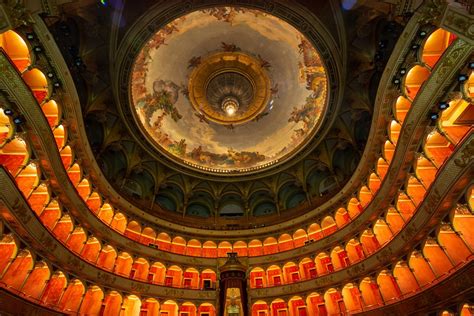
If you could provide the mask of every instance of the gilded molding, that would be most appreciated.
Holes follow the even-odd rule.
[[[439,26],[455,34],[470,44],[474,46],[474,16],[463,9],[451,4],[446,9]]]

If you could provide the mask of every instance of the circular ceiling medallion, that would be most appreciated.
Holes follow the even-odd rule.
[[[245,174],[263,170],[287,161],[301,150],[313,137],[319,128],[328,103],[328,79],[325,67],[316,48],[296,29],[285,21],[262,11],[238,7],[214,7],[192,12],[174,20],[157,31],[142,47],[134,62],[130,83],[130,95],[132,111],[141,131],[160,152],[178,164],[197,170],[218,175]]]
[[[209,120],[218,124],[231,125],[243,124],[254,119],[266,109],[271,96],[271,89],[270,80],[264,68],[260,66],[257,59],[247,54],[240,52],[219,52],[204,58],[191,74],[188,82],[189,100],[197,113]]]

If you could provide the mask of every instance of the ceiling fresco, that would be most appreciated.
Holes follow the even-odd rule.
[[[173,21],[161,29],[146,43],[137,56],[130,81],[131,104],[137,122],[156,148],[170,158],[189,167],[218,174],[244,173],[262,169],[287,160],[300,150],[315,133],[325,112],[328,96],[328,82],[325,68],[317,51],[301,33],[283,20],[259,11],[235,7],[218,7],[190,13]]]

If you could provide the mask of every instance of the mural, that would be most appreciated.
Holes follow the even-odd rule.
[[[244,173],[264,168],[290,158],[315,135],[327,103],[327,78],[325,68],[317,51],[305,37],[289,24],[275,17],[259,11],[237,7],[219,7],[194,12],[173,21],[155,33],[143,47],[136,58],[130,83],[130,96],[137,122],[159,150],[180,163],[206,171],[218,173]],[[188,98],[189,93],[188,80],[191,73],[209,55],[220,51],[231,52],[243,52],[254,57],[259,66],[266,71],[271,81],[271,99],[264,111],[252,120],[240,125],[222,125],[209,120],[206,116],[194,109]]]

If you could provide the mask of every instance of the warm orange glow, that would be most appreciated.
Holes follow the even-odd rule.
[[[28,47],[26,43],[16,32],[10,30],[0,34],[0,48],[2,48],[8,56],[18,70],[20,72],[24,72],[31,64],[31,58]]]
[[[422,85],[429,77],[431,73],[428,68],[422,66],[416,65],[408,71],[405,80],[405,91],[407,96],[412,100],[414,100],[420,89]]]
[[[442,29],[438,29],[432,33],[426,40],[423,46],[422,53],[422,59],[429,67],[433,68],[449,45],[451,44],[454,39],[453,35],[447,31]]]
[[[31,90],[39,105],[43,103],[43,102],[49,95],[48,83],[45,75],[38,69],[34,68],[25,72],[23,75],[23,79],[28,86]]]
[[[10,117],[4,114],[4,110],[0,107],[0,149],[4,144],[5,142],[13,136],[14,132],[14,127],[11,121]]]

